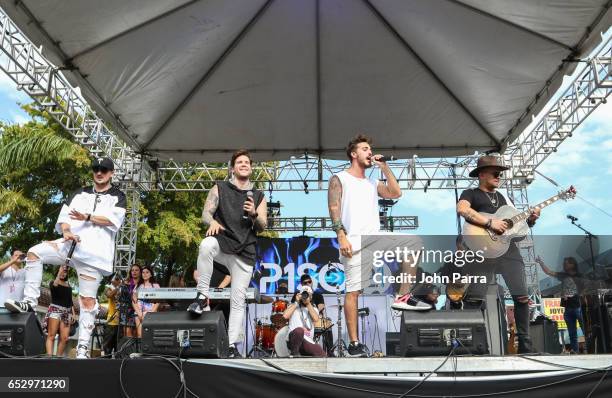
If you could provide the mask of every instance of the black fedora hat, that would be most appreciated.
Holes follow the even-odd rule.
[[[469,174],[470,177],[477,177],[480,171],[485,168],[494,168],[500,171],[508,170],[509,168],[505,166],[499,165],[499,158],[496,156],[486,155],[488,156],[483,156],[479,158],[477,163],[477,167],[472,170]]]

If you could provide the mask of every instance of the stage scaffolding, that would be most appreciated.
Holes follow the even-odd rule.
[[[150,190],[185,191],[207,191],[218,174],[227,170],[227,165],[199,163],[178,163],[172,160],[151,158],[145,153],[139,153],[118,137],[87,103],[78,90],[70,85],[60,69],[50,63],[7,15],[0,8],[0,68],[17,84],[17,88],[29,95],[40,108],[51,115],[82,145],[94,156],[109,156],[116,165],[115,180],[128,195],[128,212],[127,219],[117,238],[116,269],[125,269],[135,260],[139,201],[140,192]],[[548,109],[533,129],[528,129],[509,142],[504,143],[501,153],[504,163],[510,167],[503,185],[519,210],[528,207],[527,188],[534,178],[534,171],[601,104],[606,102],[612,90],[611,64],[612,46],[609,40],[600,45],[591,59],[574,60],[583,64],[572,83]],[[320,159],[314,154],[305,153],[282,162],[270,162],[255,167],[254,180],[270,191],[303,191],[326,190],[329,176],[346,166],[343,162]],[[467,177],[479,155],[475,155],[436,159],[413,158],[389,163],[402,189],[454,189],[461,190],[474,186],[474,180]],[[535,301],[539,302],[539,292],[531,239],[527,239],[523,244],[531,293]],[[303,230],[305,219],[278,219],[277,224],[284,230]],[[327,225],[324,218],[317,218],[312,225],[324,229]],[[407,230],[419,224],[408,219],[401,221]],[[122,124],[118,115],[111,115],[116,123]]]

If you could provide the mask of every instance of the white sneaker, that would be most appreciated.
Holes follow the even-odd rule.
[[[77,348],[76,355],[76,359],[89,359],[90,357],[90,355],[88,347],[84,345],[78,345]]]

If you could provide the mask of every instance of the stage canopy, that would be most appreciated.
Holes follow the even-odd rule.
[[[375,136],[375,147],[402,157],[420,156],[439,157],[501,148],[531,121],[531,117],[547,102],[576,63],[572,61],[588,53],[600,40],[600,32],[609,28],[612,17],[607,0],[221,0],[194,1],[178,0],[0,0],[1,6],[34,42],[43,46],[46,56],[62,70],[103,118],[137,150],[165,159],[184,161],[226,161],[228,152],[242,146],[256,152],[256,160],[284,159],[306,151],[328,158],[342,158],[347,139],[359,131]]]

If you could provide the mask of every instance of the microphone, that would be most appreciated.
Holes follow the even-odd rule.
[[[392,155],[390,156],[383,156],[377,161],[383,162],[394,161],[398,159],[394,156]]]
[[[250,189],[246,194],[248,200],[249,199],[253,199],[253,193]],[[247,211],[245,210],[243,213],[243,217],[241,217],[245,220],[249,219],[249,215]]]
[[[578,218],[571,215],[569,215],[565,216],[573,222],[578,221]]]

